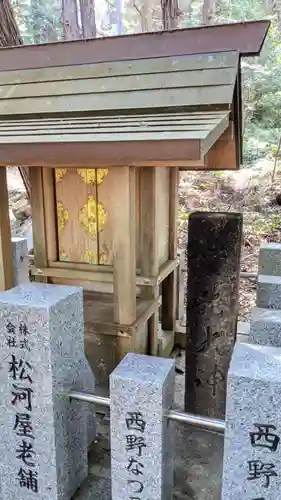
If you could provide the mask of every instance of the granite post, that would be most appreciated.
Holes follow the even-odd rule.
[[[263,275],[274,276],[281,276],[281,243],[267,243],[261,245],[259,253],[259,274]]]
[[[174,385],[174,360],[129,353],[112,373],[110,377],[111,449],[111,464],[112,500],[133,499],[138,500],[172,500],[173,476],[173,438],[172,425],[165,416],[165,411],[172,406]]]
[[[275,243],[268,243],[261,245],[259,256],[259,270],[257,286],[257,307],[252,310],[251,316],[249,342],[262,345],[281,347],[281,300],[280,296],[281,290],[281,244]]]
[[[259,308],[277,310],[281,309],[281,244],[273,243],[269,243],[261,245],[259,256],[259,270],[257,284],[257,298],[256,303]]]
[[[82,388],[81,375],[85,369],[84,343],[83,304],[82,288],[43,284],[26,284],[0,294],[0,475],[2,499],[9,500],[15,499],[26,500],[35,498],[39,500],[69,500],[88,473],[87,455],[88,441],[87,426],[89,414],[88,409],[78,401],[70,401],[68,395],[71,389],[78,390]]]
[[[16,286],[25,283],[29,281],[29,269],[27,255],[28,257],[28,253],[27,238],[13,237],[12,240],[13,263],[14,271],[14,285]]]
[[[228,375],[228,389],[226,411],[226,424],[224,450],[222,500],[279,500],[281,488],[281,393],[281,348],[242,343],[235,346]]]
[[[226,391],[226,376],[236,336],[241,247],[242,241],[242,215],[234,213],[222,213],[198,212],[190,215],[189,222],[187,250],[188,281],[187,288],[187,329],[186,352],[185,405],[185,410],[192,413],[218,418],[224,418]]]
[[[261,308],[272,309],[277,310],[281,309],[281,276],[265,275],[258,275],[257,286],[257,294],[256,305]]]
[[[274,310],[255,307],[252,311],[251,316],[250,322],[250,326],[249,343],[272,346],[281,348],[281,310]]]

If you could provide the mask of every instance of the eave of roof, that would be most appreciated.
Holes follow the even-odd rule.
[[[270,25],[268,20],[235,23],[161,32],[82,40],[36,45],[25,45],[0,49],[0,67],[2,71],[21,69],[30,69],[68,65],[88,64],[109,61],[163,57],[205,53],[210,52],[237,51],[242,56],[256,56],[260,53]]]
[[[151,115],[141,118],[137,116],[121,126],[116,128],[115,118],[112,122],[107,118],[84,119],[29,120],[5,121],[0,123],[0,165],[42,166],[100,166],[106,164],[117,165],[132,164],[139,165],[143,163],[155,161],[162,162],[191,160],[200,161],[227,127],[229,123],[229,112],[188,113],[164,115],[161,120],[158,115],[156,122]]]

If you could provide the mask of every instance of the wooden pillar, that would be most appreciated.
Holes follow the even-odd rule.
[[[43,186],[43,168],[39,167],[32,167],[29,172],[31,187],[31,196],[32,218],[33,239],[34,253],[34,263],[36,268],[46,268],[48,264],[47,253],[46,231],[45,228],[44,205]],[[49,280],[45,277],[36,276],[36,281],[42,282],[46,282]]]
[[[9,214],[9,203],[7,183],[7,178],[6,167],[1,167],[0,170],[0,290],[3,291],[10,289],[14,286],[14,275],[13,264],[12,249],[11,234]]]
[[[115,181],[110,193],[111,203],[114,208],[112,216],[113,258],[113,276],[114,298],[114,321],[119,324],[130,325],[136,320],[136,238],[135,234],[136,230],[135,226],[136,222],[135,211],[135,167],[125,167],[113,167],[118,170],[118,175],[115,176]]]
[[[140,222],[140,265],[141,275],[149,277],[157,276],[159,271],[159,265],[158,244],[157,237],[158,233],[159,215],[157,212],[157,198],[158,188],[157,175],[158,169],[155,167],[141,168],[140,185],[140,209],[141,213]],[[148,321],[148,351],[150,355],[158,355],[158,328],[159,314],[157,310]],[[152,287],[144,287],[142,291],[142,298],[154,300],[159,296],[159,286]]]
[[[175,331],[175,325],[177,301],[176,295],[177,291],[177,270],[176,270],[169,274],[162,284],[162,330]],[[177,227],[178,205],[178,183],[179,173],[178,168],[174,167],[170,169],[170,181],[169,204],[169,254],[168,256],[169,260],[173,260],[177,258]]]
[[[226,377],[231,356],[236,337],[241,246],[242,240],[242,215],[234,213],[217,213],[199,212],[190,215],[189,222],[187,253],[188,276],[187,299],[187,329],[186,354],[185,411],[215,418],[224,418],[226,393]]]
[[[57,261],[59,257],[58,246],[58,239],[56,217],[56,204],[55,181],[55,169],[46,167],[42,169],[43,194],[44,198],[44,208],[46,248],[48,265],[49,263]]]

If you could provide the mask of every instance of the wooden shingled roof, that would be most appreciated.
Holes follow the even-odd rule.
[[[236,143],[235,154],[235,167],[239,164],[238,139],[241,127],[241,113],[237,115],[239,104],[238,91],[240,84],[239,62],[241,52],[232,50],[212,53],[186,54],[125,60],[109,60],[73,65],[64,63],[42,67],[30,63],[31,67],[19,68],[9,60],[6,65],[7,69],[0,72],[0,164],[65,166],[114,164],[118,165],[127,164],[147,165],[151,162],[182,164],[188,160],[202,165],[206,164],[206,156],[221,136],[229,138]],[[18,57],[18,49],[4,49],[9,51]],[[52,53],[52,44],[47,47]],[[33,48],[42,51],[42,46]],[[77,42],[71,42],[73,48]]]
[[[0,147],[19,146],[30,146],[30,150],[42,145],[52,144],[52,150],[56,145],[56,150],[63,146],[63,154],[53,154],[47,149],[43,159],[45,165],[63,165],[74,166],[80,163],[86,166],[91,166],[104,164],[121,165],[125,164],[138,165],[156,161],[168,162],[186,158],[197,161],[204,157],[214,143],[227,127],[229,123],[229,111],[214,112],[136,115],[132,116],[120,115],[61,119],[61,118],[35,120],[5,121],[0,121]],[[38,152],[38,156],[30,156],[33,165],[42,165],[42,156]],[[77,159],[77,147],[80,143],[84,147],[78,150],[79,157]],[[14,149],[14,157],[18,158]]]
[[[236,52],[221,53],[137,60],[30,70],[12,71],[0,73],[0,145],[68,144],[86,143],[88,148],[95,145],[95,160],[102,163],[122,164],[126,161],[135,162],[182,160],[201,160],[228,126],[238,68],[239,56]],[[134,143],[136,149],[134,155],[128,159],[127,143]],[[155,150],[153,157],[143,145],[148,142],[153,143]],[[118,158],[114,149],[118,142],[119,146]],[[176,141],[177,145],[173,153],[171,143]],[[67,155],[66,162],[73,161]],[[81,161],[85,161],[81,150]],[[35,161],[39,162],[43,160],[39,157]]]
[[[97,114],[107,112],[149,110],[154,108],[175,111],[179,108],[220,105],[229,107],[232,103],[234,87],[238,69],[239,54],[234,51],[224,53],[197,55],[126,61],[121,61],[51,68],[0,73],[0,116],[24,116],[48,114],[85,113]]]

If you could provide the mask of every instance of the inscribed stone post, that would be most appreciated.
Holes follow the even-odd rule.
[[[12,240],[13,262],[14,272],[14,286],[25,283],[29,281],[29,276],[28,261],[27,257],[28,253],[27,239],[25,238],[13,237]]]
[[[0,475],[2,495],[3,500],[29,500],[35,498],[39,500],[69,500],[75,491],[87,475],[87,414],[84,406],[77,401],[69,402],[68,391],[81,388],[80,371],[84,363],[83,303],[82,288],[42,284],[28,284],[0,294]]]
[[[281,311],[261,308],[256,307],[252,309],[250,325],[249,343],[279,347],[281,348]]]
[[[136,499],[143,500],[172,500],[173,473],[172,456],[173,435],[171,425],[165,415],[165,410],[171,407],[173,399],[174,379],[174,360],[129,353],[110,376],[111,449],[112,500]]]
[[[261,245],[259,253],[259,274],[263,275],[274,276],[281,276],[281,243],[267,243]]]
[[[186,351],[185,406],[186,411],[211,417],[224,418],[226,391],[226,376],[234,343],[236,338],[241,245],[242,239],[242,215],[233,213],[220,213],[198,212],[190,215],[189,222],[187,250],[188,281],[187,288],[187,328]]]
[[[279,500],[281,488],[281,411],[281,349],[272,347],[249,344],[236,344],[234,350],[228,375],[228,387],[226,411],[226,428],[225,433],[222,500]]]

